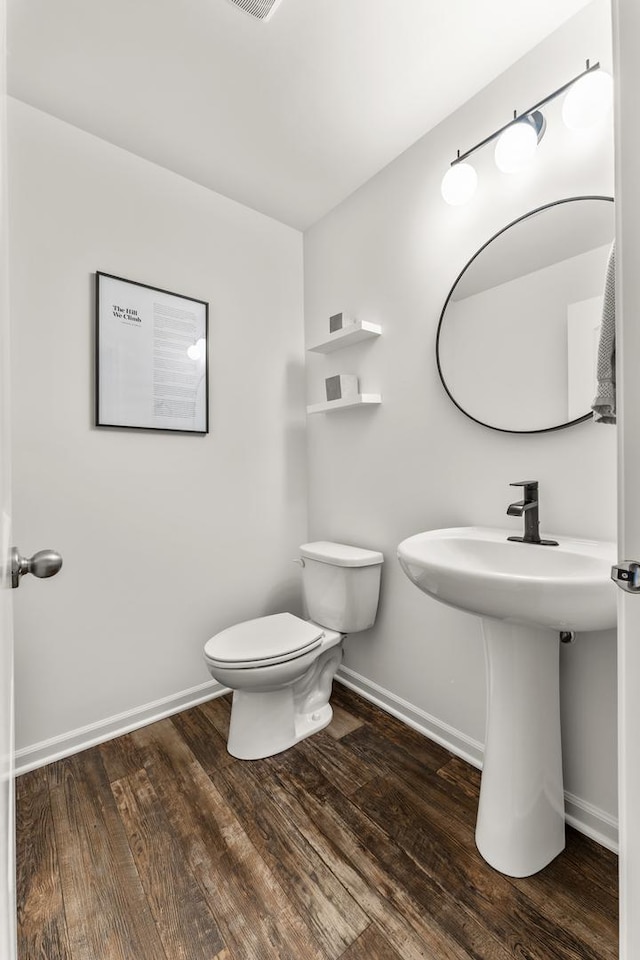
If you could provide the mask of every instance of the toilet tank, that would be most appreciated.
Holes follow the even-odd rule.
[[[301,545],[300,551],[303,562],[303,592],[309,618],[321,626],[345,633],[352,633],[368,629],[375,621],[379,596],[381,567],[384,556],[379,552],[327,541],[318,541]]]

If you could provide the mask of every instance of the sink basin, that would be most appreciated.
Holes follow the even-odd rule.
[[[612,543],[555,536],[560,545],[554,547],[512,542],[506,539],[514,531],[477,527],[460,527],[423,532],[404,540],[398,547],[399,562],[410,580],[423,591],[441,602],[478,615],[520,624],[545,627],[558,631],[587,631],[613,628],[616,623],[616,589],[610,578],[611,565],[616,561],[616,546]]]
[[[487,721],[475,844],[485,860],[499,871],[518,878],[538,872],[560,853],[565,845],[559,685],[559,632],[611,629],[616,625],[616,590],[609,573],[616,558],[615,544],[556,536],[560,544],[554,547],[507,541],[511,531],[478,527],[461,527],[424,532],[404,540],[397,549],[400,565],[412,582],[433,599],[481,617],[487,669]]]

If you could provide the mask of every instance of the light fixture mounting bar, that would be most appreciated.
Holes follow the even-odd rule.
[[[600,69],[600,62],[590,65],[589,59],[587,60],[585,69],[580,73],[529,108],[518,115],[514,113],[514,118],[497,130],[462,154],[458,151],[457,157],[451,163],[451,167],[465,160],[472,154],[497,138],[509,127],[516,122],[525,118],[544,105],[561,95],[575,83],[585,75]]]

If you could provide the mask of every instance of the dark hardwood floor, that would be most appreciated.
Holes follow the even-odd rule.
[[[399,960],[615,960],[617,956],[617,857],[569,828],[566,851],[539,875],[517,881],[493,871],[475,851],[474,829],[479,783],[479,772],[336,683],[332,726],[283,754],[262,761],[244,762],[230,758],[225,749],[230,699],[218,699],[22,776],[17,783],[19,960]]]

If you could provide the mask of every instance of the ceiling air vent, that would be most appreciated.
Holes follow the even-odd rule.
[[[230,0],[238,7],[255,18],[265,21],[269,19],[281,1],[282,0]]]

